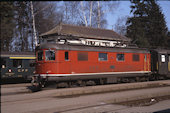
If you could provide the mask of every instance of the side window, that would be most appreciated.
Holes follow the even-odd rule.
[[[68,61],[69,59],[69,52],[67,50],[65,53],[65,61]]]
[[[35,67],[35,63],[36,65],[35,60],[29,60],[29,66],[31,67]]]
[[[55,51],[53,50],[46,50],[45,53],[45,60],[47,61],[51,60],[55,60]]]
[[[161,62],[165,62],[165,55],[162,54],[161,57]]]
[[[13,59],[13,67],[21,68],[22,66],[22,59]]]
[[[124,54],[117,54],[117,61],[124,61],[125,59],[124,58]]]
[[[99,53],[99,55],[98,60],[101,61],[107,61],[107,53]]]
[[[140,59],[139,58],[139,54],[133,54],[133,61],[139,61]]]
[[[39,51],[37,52],[38,54],[38,61],[42,61],[43,59],[43,51]]]
[[[6,68],[6,59],[5,58],[1,58],[1,68]]]
[[[88,52],[79,52],[77,53],[78,57],[78,61],[88,61]]]

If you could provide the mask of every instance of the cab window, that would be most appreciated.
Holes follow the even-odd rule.
[[[45,53],[45,60],[48,61],[55,60],[55,51],[53,50],[46,50]]]
[[[43,59],[43,51],[38,51],[38,61],[42,61]]]

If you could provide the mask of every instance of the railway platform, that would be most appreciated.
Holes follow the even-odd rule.
[[[7,95],[2,95],[1,100],[1,107],[2,113],[58,113],[95,113],[99,113],[103,112],[110,113],[118,112],[122,113],[137,112],[154,112],[158,111],[167,110],[170,108],[169,102],[170,91],[169,80],[165,80],[167,81],[160,81],[144,82],[138,83],[122,84],[118,84],[102,86],[79,87],[77,88],[69,88],[45,90],[39,92],[31,93],[19,93]],[[130,101],[134,101],[142,99],[146,99],[150,101],[146,102],[151,104],[146,104],[142,105],[138,103],[138,105],[134,106],[125,105]],[[80,90],[83,89],[90,92],[92,89],[95,93],[88,94],[76,94],[76,91]],[[98,88],[102,89],[103,87],[103,92],[106,88],[109,89],[109,87],[112,91],[105,90],[107,92],[100,93],[96,93],[96,92],[100,90]],[[74,92],[74,94],[66,96],[66,91],[67,92]],[[126,90],[119,90],[115,89],[118,87],[120,88],[122,87],[126,88]],[[151,87],[143,88],[145,87],[147,83]],[[136,88],[140,86],[140,84],[142,88]],[[61,97],[61,93],[65,95]],[[4,88],[5,87],[2,87],[2,92]],[[157,98],[159,97],[165,97],[163,98]],[[156,86],[159,84],[161,86]],[[127,89],[128,87],[129,89],[128,91]]]

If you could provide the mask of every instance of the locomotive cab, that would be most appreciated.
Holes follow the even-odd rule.
[[[36,61],[37,62],[36,69],[36,73],[39,74],[51,74],[55,73],[55,72],[57,69],[56,63],[57,61],[56,62],[57,57],[56,59],[57,55],[57,51],[53,49],[40,49],[42,50],[38,50],[36,53],[37,58]]]

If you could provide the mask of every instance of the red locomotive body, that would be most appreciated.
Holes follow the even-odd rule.
[[[97,47],[78,45],[56,44],[49,43],[47,44],[43,44],[38,47],[37,46],[36,53],[37,58],[36,73],[37,75],[44,79],[44,81],[53,80],[54,80],[58,81],[62,79],[73,80],[75,77],[75,80],[88,79],[98,79],[102,78],[107,80],[105,81],[111,81],[108,79],[112,78],[116,79],[122,77],[135,77],[148,74],[151,72],[150,57],[150,53],[149,51],[145,49],[133,48],[121,48],[101,47]],[[111,83],[116,80],[112,80],[114,81],[108,82]]]

